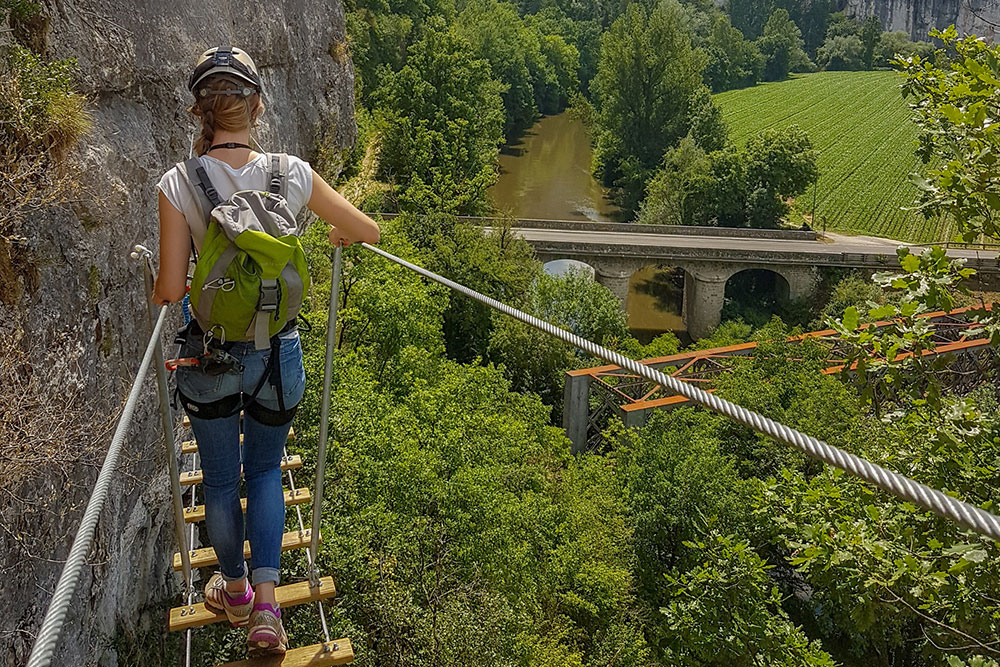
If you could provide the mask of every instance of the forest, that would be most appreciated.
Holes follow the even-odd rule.
[[[366,211],[475,214],[492,213],[486,190],[496,179],[495,157],[502,144],[514,141],[541,115],[570,109],[587,120],[594,138],[594,173],[629,218],[638,216],[643,222],[762,227],[778,227],[790,211],[786,202],[804,193],[819,175],[811,137],[793,127],[733,142],[712,93],[785,79],[797,71],[886,69],[895,56],[926,58],[935,52],[930,42],[912,42],[902,33],[882,31],[876,18],[860,22],[823,3],[792,3],[787,7],[765,2],[732,3],[724,10],[708,2],[559,3],[509,3],[490,0],[459,2],[348,4],[348,27],[356,80],[361,138],[347,162],[348,190]]]
[[[574,456],[558,424],[563,371],[596,361],[362,250],[351,249],[344,279],[331,424],[336,441],[328,482],[322,565],[339,575],[333,632],[353,638],[362,665],[996,665],[999,610],[997,544],[707,411],[689,408],[659,413],[639,431],[609,424],[599,448]],[[525,43],[543,21],[519,6],[470,7],[452,27],[431,11],[425,33],[410,14],[382,19],[365,8],[364,29],[419,33],[400,64],[371,66],[374,50],[361,51],[358,64],[365,136],[344,189],[396,205],[403,215],[382,222],[384,249],[637,359],[675,352],[680,341],[666,333],[645,347],[631,337],[612,294],[582,275],[546,276],[528,248],[504,227],[487,234],[454,214],[477,209],[495,143],[519,125],[510,112],[514,89],[537,110],[547,103],[530,75],[547,70],[536,52],[507,57],[498,46]],[[718,395],[987,509],[996,508],[1000,437],[994,376],[969,394],[953,394],[919,353],[932,342],[920,314],[979,302],[965,286],[972,273],[937,249],[900,253],[900,268],[880,275],[829,275],[824,298],[769,319],[737,312],[698,347],[759,340],[758,355],[733,365],[717,386]],[[938,36],[950,58],[940,69],[918,57],[897,63],[929,159],[960,147],[967,159],[928,170],[918,202],[928,213],[953,215],[968,235],[997,234],[991,223],[999,203],[987,178],[996,135],[983,133],[991,83],[999,74],[996,48],[948,32]],[[718,120],[703,80],[670,71],[689,85],[690,99],[676,125],[663,124],[666,159],[730,165],[735,201],[748,190],[761,209],[717,208],[731,216],[779,215],[785,197],[801,188],[815,168],[801,132],[765,133],[738,149],[724,143],[707,152],[694,132]],[[611,92],[610,80],[646,59],[613,69],[607,61],[629,34],[637,50],[678,32],[685,7],[664,2],[651,9],[631,4],[602,36],[591,88]],[[828,353],[821,344],[784,342],[804,326],[836,327],[863,374],[823,375]],[[304,401],[293,451],[310,452],[318,430],[319,385],[313,380]],[[317,295],[329,290],[329,247],[320,233],[309,237]],[[319,325],[305,343],[310,377],[320,376],[322,333]],[[562,18],[565,37],[550,42],[561,48],[576,39],[581,63],[586,61],[576,18]],[[676,65],[703,58],[690,42],[676,36]],[[312,637],[316,619],[291,613],[290,629]],[[973,311],[995,341],[1000,333],[988,310]],[[200,651],[219,651],[219,632],[202,634]],[[325,322],[325,300],[312,299],[310,320]],[[895,324],[872,334],[862,323],[887,318]],[[526,31],[518,39],[490,38],[491,31]],[[484,52],[460,34],[474,25]],[[612,119],[606,95],[592,113]],[[647,99],[644,113],[671,115]],[[503,12],[504,21],[477,20],[488,12]],[[439,159],[450,146],[460,159]],[[505,80],[488,77],[503,65]],[[776,180],[768,168],[790,174]]]
[[[601,448],[574,456],[558,424],[563,371],[595,363],[561,343],[362,251],[350,249],[343,285],[331,424],[336,441],[329,468],[321,566],[337,573],[339,594],[331,632],[353,638],[359,665],[938,665],[997,665],[1000,573],[997,544],[706,411],[690,408],[658,414],[640,431],[609,424]],[[631,337],[617,303],[608,291],[581,275],[547,277],[526,245],[503,227],[488,234],[455,215],[486,212],[497,147],[542,114],[573,105],[596,128],[596,171],[641,218],[657,209],[686,223],[773,226],[816,176],[815,154],[802,130],[760,133],[738,146],[730,142],[710,90],[787,76],[788,71],[834,62],[830,54],[845,45],[873,43],[871,24],[777,8],[763,25],[753,25],[758,8],[719,10],[665,0],[655,5],[515,5],[503,3],[354,5],[348,14],[362,137],[347,164],[341,188],[367,209],[403,213],[383,223],[382,248],[637,359],[675,352],[681,343],[669,333],[644,346]],[[757,339],[760,354],[731,368],[716,390],[730,400],[985,508],[996,508],[1000,437],[994,377],[969,395],[951,395],[928,365],[896,357],[928,343],[918,314],[975,301],[963,291],[969,271],[929,250],[901,256],[900,270],[883,276],[830,275],[821,301],[788,309],[781,318],[734,312],[701,347]],[[957,65],[935,69],[923,45],[910,45],[912,59],[896,61],[911,102],[925,111],[915,116],[929,159],[961,141],[970,156],[996,144],[971,106],[986,103],[978,71],[999,75],[996,50],[948,33],[940,39]],[[921,206],[954,216],[968,233],[996,233],[987,222],[1000,203],[990,191],[958,194],[950,165],[928,173]],[[819,343],[789,348],[786,337],[811,325],[838,327],[857,360],[889,355],[859,379],[819,374],[828,354]],[[309,452],[316,441],[323,334],[319,325],[306,341],[309,384],[291,451]],[[712,40],[727,40],[751,62],[745,73],[721,83],[714,74]],[[320,232],[308,237],[317,296],[329,290],[330,247]],[[891,317],[900,323],[877,336],[858,333],[861,322]],[[315,616],[291,612],[290,631],[315,636]],[[200,634],[202,654],[220,653],[219,630]],[[889,57],[865,47],[855,65],[871,67]],[[325,298],[311,300],[310,320],[325,322]],[[947,121],[964,93],[962,120]],[[967,168],[991,169],[988,157]]]

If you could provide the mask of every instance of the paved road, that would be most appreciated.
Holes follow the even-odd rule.
[[[825,255],[845,253],[880,254],[894,256],[900,242],[875,237],[828,234],[825,241],[815,240],[762,239],[625,232],[587,231],[523,228],[514,228],[512,231],[531,243],[541,246],[558,246],[566,244],[587,245],[608,249],[617,246],[646,246],[654,248],[698,249],[732,251],[737,254],[749,252],[784,253],[802,253]],[[967,250],[950,249],[948,254],[952,257],[974,259],[997,259],[998,251]]]

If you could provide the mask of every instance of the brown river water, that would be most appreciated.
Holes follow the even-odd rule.
[[[609,200],[605,190],[591,174],[592,149],[588,130],[582,121],[568,113],[541,118],[514,144],[503,148],[500,157],[500,174],[497,184],[489,191],[494,203],[518,218],[564,220],[621,221],[621,212]],[[667,267],[648,266],[633,275],[627,304],[629,328],[643,342],[664,331],[681,331],[685,327],[680,316],[682,283],[675,272]],[[546,271],[556,275],[576,264],[560,260],[546,265]]]
[[[500,175],[497,183],[491,190],[492,199],[498,207],[509,210],[516,218],[563,220],[615,221],[618,209],[607,200],[604,190],[591,174],[592,150],[588,131],[583,122],[567,113],[542,118],[523,135],[517,143],[503,147],[500,157]]]

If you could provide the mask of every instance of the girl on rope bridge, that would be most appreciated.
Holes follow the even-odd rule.
[[[195,317],[182,333],[181,356],[192,361],[177,368],[177,388],[197,441],[203,467],[207,530],[221,569],[210,578],[204,591],[205,605],[225,613],[233,626],[247,626],[250,653],[284,653],[288,645],[276,599],[285,511],[280,464],[291,422],[304,390],[305,378],[296,318],[309,279],[298,237],[305,231],[294,221],[304,205],[331,225],[329,239],[333,245],[379,241],[378,225],[348,202],[298,156],[256,153],[250,146],[250,132],[263,112],[260,78],[252,59],[240,48],[220,47],[207,50],[198,60],[188,86],[195,99],[190,111],[201,121],[201,134],[195,145],[196,157],[171,169],[159,181],[160,262],[153,300],[160,305],[181,300],[185,295],[190,252],[194,250],[197,261],[190,295]],[[252,587],[243,553],[244,540],[248,538],[252,555]],[[247,496],[245,521],[240,504],[241,465]],[[240,446],[241,410],[244,437],[242,458]]]

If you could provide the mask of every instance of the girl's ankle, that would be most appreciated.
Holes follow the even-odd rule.
[[[253,598],[253,591],[247,579],[243,579],[243,588],[233,591],[227,585],[224,590],[225,596],[230,603],[244,604]]]
[[[254,602],[253,611],[269,611],[274,614],[277,618],[281,619],[281,612],[279,607],[277,603]]]

